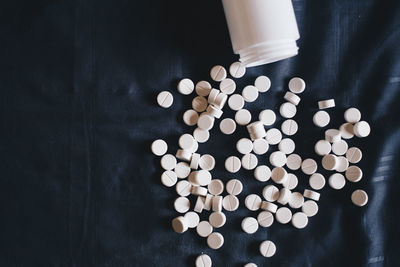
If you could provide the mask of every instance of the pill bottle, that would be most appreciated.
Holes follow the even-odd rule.
[[[296,41],[300,37],[294,12],[291,0],[222,0],[225,14],[230,35],[234,53],[240,55],[240,60],[246,67],[257,66],[278,61],[287,58],[297,55],[298,49]]]

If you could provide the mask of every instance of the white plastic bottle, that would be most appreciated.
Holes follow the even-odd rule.
[[[222,0],[229,30],[234,53],[240,55],[240,60],[246,67],[257,66],[277,61],[297,55],[298,49],[296,41],[300,37],[294,12],[291,0]]]

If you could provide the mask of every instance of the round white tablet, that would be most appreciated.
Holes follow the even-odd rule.
[[[360,149],[356,147],[352,147],[348,149],[346,153],[346,158],[347,158],[349,162],[354,164],[359,162],[362,158],[362,153]]]
[[[246,69],[244,65],[240,62],[235,62],[230,65],[229,70],[230,75],[235,78],[239,78],[243,77],[246,71]]]
[[[293,93],[288,91],[288,92],[285,93],[284,98],[284,99],[293,104],[297,106],[299,103],[301,99],[300,97]]]
[[[290,154],[287,158],[286,166],[291,170],[297,170],[301,167],[302,161],[301,157],[297,154]]]
[[[202,112],[206,110],[208,103],[206,98],[202,96],[198,96],[194,98],[193,97],[192,103],[192,107],[195,111],[200,112]]]
[[[275,204],[267,201],[263,201],[261,205],[261,209],[268,211],[272,213],[276,213],[276,212],[278,208],[279,207]]]
[[[268,258],[273,256],[276,252],[276,248],[275,244],[271,241],[265,241],[261,243],[259,248],[261,255]]]
[[[325,140],[330,141],[328,142],[333,143],[339,141],[341,138],[341,134],[339,130],[335,129],[329,129],[325,131]]]
[[[214,196],[212,200],[212,210],[215,211],[222,211],[222,205],[223,197],[221,196]]]
[[[189,164],[185,162],[180,162],[175,166],[174,170],[178,178],[182,179],[188,177],[191,171]]]
[[[311,175],[309,179],[309,183],[310,187],[314,189],[314,190],[318,190],[322,189],[325,185],[326,182],[324,176],[322,174],[318,173],[315,173]]]
[[[178,197],[174,202],[174,207],[176,211],[180,213],[184,213],[188,211],[190,208],[190,202],[188,198],[184,197]]]
[[[210,135],[208,130],[205,130],[200,128],[196,128],[193,133],[193,136],[196,141],[200,143],[203,143],[209,140]]]
[[[356,205],[361,207],[367,204],[368,200],[368,196],[366,192],[363,190],[356,190],[352,193],[351,198],[352,202]]]
[[[233,110],[239,110],[243,108],[245,102],[242,96],[238,94],[234,94],[230,96],[228,100],[228,106]]]
[[[174,218],[172,221],[172,227],[174,231],[178,233],[182,233],[188,230],[188,225],[187,220],[182,216],[181,216]]]
[[[226,217],[224,213],[219,211],[214,211],[216,212],[212,212],[209,217],[209,221],[212,226],[216,228],[219,228],[223,226],[226,222]]]
[[[289,208],[285,207],[280,207],[276,212],[275,217],[278,222],[282,224],[286,224],[290,221],[292,217],[292,213]]]
[[[267,201],[272,202],[276,201],[279,197],[280,191],[279,193],[279,189],[276,186],[272,185],[268,185],[264,187],[263,192],[262,191],[263,196]]]
[[[238,157],[232,156],[231,156],[227,158],[225,162],[225,168],[228,172],[233,173],[235,173],[239,171],[241,167],[241,161]]]
[[[318,166],[315,160],[308,158],[303,161],[301,165],[301,170],[302,168],[303,173],[310,175],[316,172]]]
[[[280,107],[280,113],[283,118],[293,118],[295,115],[297,111],[297,110],[296,106],[289,102],[284,102]]]
[[[347,142],[343,140],[341,140],[334,142],[332,145],[332,152],[339,156],[343,155],[347,152],[348,148],[348,146]]]
[[[167,151],[168,147],[167,143],[163,140],[162,139],[158,139],[154,141],[153,141],[151,145],[151,147],[152,153],[158,156],[160,156],[164,155]]]
[[[321,156],[323,156],[329,154],[331,151],[331,143],[326,140],[319,140],[315,145],[314,147],[315,153]]]
[[[318,210],[318,206],[316,202],[312,200],[309,200],[305,201],[302,207],[302,212],[303,212],[309,217],[311,217],[317,214]]]
[[[281,167],[285,165],[287,161],[286,154],[280,151],[276,151],[272,153],[271,153],[269,158],[270,164],[276,167]]]
[[[269,147],[269,146],[268,142],[264,139],[255,139],[253,143],[253,152],[258,155],[262,155],[266,153],[268,151]]]
[[[318,102],[319,109],[325,109],[335,107],[335,103],[334,99],[330,99],[326,100],[323,100]]]
[[[298,212],[294,214],[292,218],[292,225],[297,228],[300,229],[305,228],[308,223],[308,218],[306,214],[302,212]]]
[[[194,110],[192,109],[188,109],[183,115],[183,120],[185,124],[189,126],[193,126],[197,124],[198,118],[199,117],[198,113]]]
[[[157,97],[157,102],[159,106],[165,108],[169,108],[173,103],[173,97],[171,93],[167,91],[163,91],[159,93]]]
[[[199,235],[199,236],[203,237],[207,237],[212,233],[213,229],[213,228],[209,222],[207,221],[202,221],[197,225],[196,230]]]
[[[288,86],[290,91],[297,94],[302,93],[305,89],[306,85],[304,80],[298,77],[293,77],[289,82]]]
[[[274,221],[274,217],[272,213],[267,211],[261,211],[257,217],[258,224],[262,227],[268,227],[272,225]]]
[[[286,170],[282,167],[274,167],[271,173],[271,177],[274,182],[278,184],[284,184],[282,183],[286,182],[288,176]]]
[[[291,173],[289,173],[288,172],[287,177],[285,180],[282,184],[284,187],[290,190],[291,190],[297,187],[298,183],[298,181],[297,176]]]
[[[258,91],[261,92],[265,92],[269,90],[271,86],[271,82],[269,78],[266,76],[260,76],[258,77],[257,77],[254,84]]]
[[[232,195],[228,195],[223,198],[223,208],[228,211],[234,211],[238,209],[239,205],[239,200],[236,196]]]
[[[192,184],[189,182],[185,180],[182,180],[177,183],[175,188],[178,195],[182,196],[186,196],[190,195],[191,191]]]
[[[247,102],[254,102],[258,97],[259,93],[258,89],[255,86],[249,85],[242,90],[242,95],[243,99]]]
[[[298,209],[301,208],[304,203],[304,198],[302,194],[298,192],[293,192],[291,195],[289,203],[289,206],[294,209]]]
[[[219,93],[215,99],[216,100],[212,103],[216,108],[221,109],[224,107],[228,99],[228,96],[227,95],[223,93]]]
[[[221,132],[227,135],[229,135],[235,132],[236,128],[236,124],[234,120],[229,118],[224,118],[220,123],[220,128]]]
[[[370,125],[365,121],[360,121],[355,124],[353,129],[354,133],[357,137],[366,137],[370,134],[371,130]]]
[[[271,176],[271,171],[269,167],[265,165],[259,165],[254,171],[254,176],[258,181],[265,182],[269,180]]]
[[[194,211],[198,213],[201,213],[203,211],[204,207],[204,202],[205,198],[201,196],[198,196],[196,202],[195,201]]]
[[[200,96],[208,96],[212,88],[211,84],[209,82],[205,81],[200,81],[196,84],[195,89],[196,93]]]
[[[354,128],[353,124],[349,123],[345,123],[341,125],[339,129],[341,134],[341,137],[345,139],[352,139],[350,138],[354,137],[354,132],[353,128]]]
[[[212,68],[210,71],[210,75],[213,80],[219,82],[225,79],[227,75],[227,73],[224,67],[220,66],[221,65],[217,65],[213,67]]]
[[[319,193],[312,190],[306,189],[305,188],[303,195],[304,197],[317,201],[319,201],[320,195]]]
[[[164,171],[162,175],[161,176],[161,180],[162,184],[166,186],[167,187],[171,187],[175,185],[177,181],[177,174],[173,171]]]
[[[187,223],[189,228],[196,228],[199,223],[200,219],[199,215],[196,212],[190,211],[184,215],[184,217]]]
[[[212,266],[212,262],[210,257],[208,255],[204,254],[200,255],[196,258],[196,259],[195,263],[196,267],[210,267]]]
[[[334,173],[336,174],[332,174],[329,178],[329,183],[330,187],[337,190],[342,189],[345,185],[346,182],[344,177],[343,175],[339,173]]]
[[[213,90],[212,88],[207,99],[208,101],[208,103],[213,104],[216,102],[217,97],[220,93],[221,92],[217,89],[213,88]]]
[[[201,196],[205,197],[207,194],[208,193],[207,188],[199,186],[192,186],[191,190],[191,194],[197,196]]]
[[[342,156],[339,156],[338,159],[338,164],[335,170],[338,172],[343,172],[347,170],[349,166],[349,162],[346,157]]]
[[[279,130],[275,128],[270,128],[266,133],[266,134],[265,138],[270,145],[275,145],[279,143],[282,139],[282,135],[280,131]]]
[[[316,126],[320,127],[324,127],[328,125],[330,121],[330,117],[328,113],[325,111],[319,111],[315,113],[313,117],[313,122]]]
[[[254,154],[250,153],[243,156],[241,160],[242,167],[247,170],[252,170],[256,167],[258,163],[258,159],[257,158]]]
[[[359,122],[361,118],[361,112],[356,108],[350,108],[345,111],[344,116],[345,120],[349,123],[353,123],[352,124]]]
[[[203,186],[207,186],[211,181],[212,177],[209,171],[205,170],[201,170],[193,172],[194,174],[194,180],[198,185]]]
[[[258,222],[255,218],[251,217],[247,217],[243,219],[241,225],[243,231],[249,234],[253,234],[254,233],[258,230],[258,226],[259,226]]]
[[[184,79],[182,79],[178,84],[177,88],[180,93],[184,95],[188,95],[192,93],[194,89],[194,84],[190,79],[186,78]]]
[[[323,155],[322,162],[322,167],[327,170],[335,170],[337,167],[339,162],[337,156],[336,156],[332,154],[328,154],[324,156]]]
[[[253,149],[253,143],[250,139],[246,138],[241,138],[236,144],[236,149],[237,149],[239,153],[244,154],[249,154]]]
[[[222,80],[219,86],[220,89],[222,93],[224,93],[228,95],[232,94],[235,91],[236,87],[236,83],[231,79],[227,78],[223,80]]]
[[[210,115],[214,117],[220,119],[223,113],[223,111],[222,110],[212,105],[208,105],[207,109],[206,110],[206,114],[207,112],[209,116]]]
[[[257,195],[255,194],[249,194],[245,199],[245,205],[249,210],[254,211],[258,210],[261,206],[262,199]]]
[[[210,210],[212,208],[212,204],[214,196],[210,194],[207,194],[205,198],[204,199],[204,210]]]
[[[204,113],[202,113],[198,119],[198,120],[197,124],[199,128],[205,130],[209,130],[213,127],[214,123],[214,118],[211,116]]]
[[[363,173],[361,169],[357,166],[353,165],[354,166],[351,166],[346,170],[345,175],[348,180],[352,182],[358,182],[362,179]]]
[[[189,161],[187,162],[191,161],[192,156],[192,152],[190,151],[185,150],[181,149],[178,149],[176,154],[175,156],[176,158],[184,161]],[[194,147],[193,151],[198,148],[196,147]]]
[[[286,154],[291,154],[295,149],[295,144],[293,140],[289,138],[285,138],[283,139],[282,139],[278,146],[279,150],[282,152]]]
[[[227,190],[228,194],[235,195],[235,196],[241,193],[243,189],[243,185],[239,180],[235,179],[232,179],[228,181],[226,185],[226,192]]]
[[[192,135],[188,134],[184,134],[182,135],[181,135],[178,142],[180,147],[184,150],[192,150],[196,145],[195,143],[197,142]]]
[[[274,124],[276,120],[276,116],[274,111],[270,109],[268,109],[261,111],[259,114],[259,119],[264,125],[269,126]]]
[[[212,179],[209,185],[208,186],[208,191],[213,195],[218,195],[222,194],[223,190],[224,190],[224,186],[223,182],[219,179]]]
[[[289,120],[286,120],[282,123],[281,128],[282,132],[286,135],[291,136],[295,134],[298,130],[298,126],[297,122],[291,119],[287,119]]]
[[[173,155],[169,154],[165,154],[161,159],[160,164],[161,162],[161,167],[165,170],[170,170],[174,169],[177,163],[177,162],[176,158]]]
[[[291,199],[292,193],[289,189],[285,188],[282,188],[280,191],[279,197],[277,201],[278,203],[282,205],[286,205]]]
[[[257,265],[253,263],[248,263],[243,266],[245,267],[257,267]]]
[[[241,109],[237,111],[235,115],[235,119],[236,123],[242,126],[247,125],[251,120],[251,114],[248,110],[244,109]]]
[[[214,169],[216,163],[214,157],[208,154],[204,154],[206,155],[201,156],[199,163],[200,168],[204,170],[209,170],[207,171]]]

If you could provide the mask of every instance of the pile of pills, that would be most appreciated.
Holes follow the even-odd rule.
[[[232,175],[242,168],[253,173],[255,179],[262,183],[269,183],[263,186],[259,193],[246,196],[244,205],[250,212],[258,212],[257,216],[244,217],[241,223],[242,231],[252,235],[261,227],[270,227],[275,221],[281,224],[290,224],[299,230],[307,226],[309,218],[317,214],[320,195],[318,191],[325,187],[325,177],[318,172],[318,162],[311,158],[303,159],[296,150],[296,145],[293,139],[299,128],[295,118],[301,99],[299,95],[305,90],[306,85],[303,79],[295,77],[290,80],[278,115],[271,109],[262,110],[257,117],[244,108],[246,104],[256,101],[260,94],[267,92],[271,86],[271,80],[265,76],[258,77],[253,84],[245,86],[240,94],[235,92],[237,88],[235,81],[227,77],[228,73],[224,67],[217,65],[210,70],[210,77],[215,82],[219,82],[219,89],[214,89],[208,81],[201,81],[195,84],[189,78],[182,79],[178,84],[177,89],[181,94],[188,95],[195,91],[196,95],[192,101],[192,108],[183,113],[183,123],[194,128],[193,132],[182,134],[178,139],[179,149],[173,154],[168,154],[168,144],[160,139],[154,141],[151,146],[152,153],[161,157],[160,163],[164,171],[161,175],[161,183],[167,187],[174,187],[178,196],[174,202],[174,208],[179,215],[172,220],[172,229],[178,233],[184,233],[190,228],[194,228],[199,236],[205,238],[208,246],[213,249],[220,249],[224,243],[224,236],[217,230],[226,224],[225,212],[231,212],[239,209],[239,200],[237,196],[242,192],[243,186],[241,181],[234,178],[225,183],[219,179],[215,179],[211,173],[217,162],[211,154],[200,155],[197,151],[200,143],[208,142],[210,135],[210,131],[222,116],[225,105],[236,112],[233,118],[224,118],[219,123],[219,129],[223,134],[232,135],[240,125],[247,130],[248,136],[239,139],[235,145],[238,154],[229,156],[225,159],[225,170]],[[362,179],[362,170],[356,164],[362,159],[361,149],[354,147],[349,147],[346,140],[355,136],[363,138],[370,134],[370,125],[361,119],[361,112],[355,108],[349,108],[344,115],[345,123],[338,129],[326,129],[324,138],[315,144],[315,153],[321,157],[321,165],[325,170],[334,172],[328,179],[328,185],[334,189],[342,189],[346,181],[357,182]],[[336,106],[333,99],[318,101],[319,110],[313,117],[314,124],[319,127],[327,127],[330,122],[330,116],[327,110]],[[265,240],[259,246],[260,254],[265,257],[272,257],[276,251],[276,245],[270,240]],[[173,104],[173,94],[163,90],[157,97],[158,104],[165,109]],[[367,203],[368,197],[365,191],[359,189],[353,192],[351,199],[355,205],[362,206]],[[301,192],[296,191],[299,181],[294,171],[300,171],[309,177],[309,188]],[[245,75],[246,70],[238,61],[230,65],[229,72],[232,78],[239,78]],[[207,254],[197,256],[196,266],[212,266],[212,260]],[[199,214],[205,211],[209,212],[208,219],[201,221]],[[274,127],[278,116],[284,119],[279,127]],[[266,160],[257,160],[269,151],[273,151]],[[195,196],[195,202],[190,204],[189,195]],[[256,266],[253,262],[244,266]]]

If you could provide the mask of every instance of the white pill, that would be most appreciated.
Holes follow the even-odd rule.
[[[289,82],[288,86],[290,91],[297,94],[302,93],[305,89],[306,85],[304,80],[298,77],[293,77]]]
[[[227,135],[229,135],[235,132],[236,128],[236,124],[235,121],[229,118],[224,118],[220,123],[220,128],[221,132]]]
[[[317,201],[319,201],[320,197],[320,194],[319,193],[312,190],[306,189],[305,188],[303,195],[304,197]]]
[[[250,137],[254,142],[254,140],[263,138],[266,136],[266,132],[263,123],[260,121],[256,121],[252,123],[251,123],[246,127],[250,136]]]
[[[268,211],[272,213],[276,213],[276,212],[278,208],[279,207],[275,204],[267,201],[262,201],[261,208],[262,209],[266,211]]]
[[[345,123],[341,125],[339,129],[341,134],[341,137],[345,139],[350,139],[354,137],[354,132],[353,128],[354,128],[353,124],[349,123]]]
[[[342,174],[338,173],[334,173],[336,174],[332,174],[329,178],[329,181],[328,181],[331,188],[338,190],[343,188],[345,186],[346,180],[345,182],[345,178]]]
[[[259,93],[258,89],[255,86],[249,85],[242,90],[242,95],[243,99],[247,102],[254,102],[258,97]]]
[[[197,124],[199,128],[205,130],[209,130],[213,127],[214,123],[214,118],[204,113],[199,117]]]
[[[178,178],[182,179],[188,177],[191,171],[189,164],[185,162],[180,162],[175,166],[174,170]]]
[[[271,171],[269,167],[265,165],[259,165],[254,171],[254,176],[257,180],[261,182],[265,182],[269,180],[271,176]]]
[[[284,102],[280,107],[280,113],[283,118],[293,118],[295,115],[297,111],[297,110],[296,106],[289,102]]]
[[[204,254],[200,255],[196,258],[196,259],[195,263],[196,267],[210,267],[212,266],[212,262],[210,257],[208,255]]]
[[[219,93],[215,99],[214,103],[212,103],[216,108],[221,109],[224,107],[228,99],[228,96],[224,93]]]
[[[178,159],[185,161],[190,162],[192,158],[192,152],[188,150],[178,149],[176,155],[174,156]],[[194,148],[193,147],[192,151],[196,151],[198,147],[198,145],[196,141]]]
[[[178,84],[177,88],[180,93],[184,95],[188,95],[192,93],[194,89],[194,84],[190,79],[186,78],[184,79],[182,79]]]
[[[189,228],[196,228],[199,223],[200,219],[199,215],[196,212],[190,211],[184,215],[184,217],[187,223]]]
[[[249,234],[251,234],[255,233],[258,229],[259,225],[257,220],[255,218],[251,217],[247,217],[242,220],[241,227],[243,231]]]
[[[178,142],[179,142],[179,146],[184,150],[192,150],[196,145],[195,143],[197,142],[192,135],[188,134],[185,134],[181,135]]]
[[[290,136],[294,135],[298,130],[298,126],[297,122],[291,119],[288,119],[284,121],[281,126],[281,129],[284,134]]]
[[[225,168],[228,172],[233,173],[235,173],[239,171],[241,167],[241,161],[238,157],[234,156],[231,156],[227,158],[225,162]]]
[[[200,81],[196,84],[195,89],[196,93],[200,96],[204,96],[202,97],[208,96],[212,88],[211,84],[209,82],[205,81]]]
[[[236,148],[239,153],[244,154],[249,154],[253,149],[253,143],[250,139],[246,138],[241,138],[236,144]]]
[[[219,87],[221,91],[222,92],[228,95],[232,94],[235,91],[236,87],[236,83],[231,79],[227,78],[223,80],[222,80],[219,86]]]
[[[226,192],[227,190],[228,194],[235,195],[235,196],[240,194],[241,193],[243,189],[243,185],[239,180],[235,179],[232,179],[228,181],[226,185]]]
[[[355,165],[351,166],[346,170],[345,175],[348,180],[352,182],[358,182],[362,179],[363,173],[361,169],[357,166],[353,166]]]
[[[168,149],[168,145],[167,144],[164,140],[160,139],[156,139],[158,140],[153,141],[151,145],[151,147],[152,153],[158,156],[162,156],[166,153]]]
[[[191,109],[189,110],[187,110],[183,115],[183,120],[185,124],[189,126],[193,126],[197,124],[198,119],[199,115],[198,114],[195,110]]]
[[[323,188],[324,187],[326,182],[324,176],[322,174],[318,173],[314,173],[314,174],[310,176],[309,180],[309,184],[311,188],[315,190],[319,190]]]
[[[208,103],[206,98],[202,96],[198,96],[194,98],[193,97],[192,103],[192,107],[195,111],[200,112],[202,112],[206,110]]]
[[[209,217],[209,221],[212,226],[216,228],[219,228],[223,226],[226,222],[226,217],[224,213],[219,211],[214,211],[216,212],[212,212]]]
[[[269,78],[266,76],[260,76],[258,77],[257,77],[254,84],[258,91],[261,92],[265,92],[269,90],[271,86],[271,82]]]
[[[197,196],[203,196],[203,197],[207,195],[208,191],[207,192],[207,188],[199,186],[192,186],[191,190],[191,194]]]
[[[301,157],[297,154],[292,154],[287,157],[286,167],[287,166],[290,170],[297,170],[301,167],[302,161]]]
[[[190,195],[191,191],[191,187],[192,187],[191,183],[185,180],[182,180],[177,183],[175,188],[178,195],[182,196],[186,196]]]
[[[196,230],[199,236],[203,237],[207,237],[212,233],[213,229],[213,228],[209,222],[207,221],[202,221],[197,225]]]
[[[370,125],[365,121],[360,121],[355,124],[353,130],[354,130],[354,134],[358,137],[362,137],[360,138],[366,137],[370,134],[371,130]]]
[[[268,185],[264,187],[263,192],[262,191],[263,196],[267,201],[272,202],[276,201],[279,197],[280,191],[279,193],[279,189],[276,186],[272,185]]]
[[[317,214],[318,210],[318,206],[316,202],[312,200],[309,200],[305,201],[302,207],[302,212],[303,212],[309,217],[311,217]]]
[[[298,212],[294,214],[292,218],[292,225],[298,229],[300,229],[305,228],[308,223],[308,218],[306,214],[302,212]]]
[[[291,199],[292,193],[289,189],[285,188],[282,188],[280,191],[279,197],[277,201],[278,203],[282,205],[286,205]]]
[[[207,194],[204,200],[204,210],[211,210],[212,206],[212,204],[214,196],[210,194]]]
[[[348,146],[347,142],[343,140],[341,140],[334,142],[332,145],[332,152],[337,155],[339,156],[343,155],[347,152],[348,148]]]
[[[285,138],[283,139],[282,139],[278,146],[279,150],[282,152],[286,154],[291,154],[295,149],[295,144],[293,140],[289,138]]]
[[[239,78],[243,77],[246,71],[246,69],[244,65],[240,62],[235,62],[230,65],[229,70],[230,75],[235,78]]]
[[[270,109],[268,109],[261,111],[259,114],[259,119],[264,125],[269,126],[274,124],[276,120],[276,115],[274,111]]]
[[[284,99],[293,104],[297,106],[299,103],[301,99],[300,97],[293,93],[288,91],[288,92],[285,93],[284,98]]]
[[[336,156],[332,154],[326,154],[322,159],[322,167],[327,170],[335,170],[337,167],[339,162],[337,156]]]
[[[215,249],[219,249],[224,243],[224,239],[222,235],[222,234],[215,232],[213,233],[211,233],[207,238],[207,243],[210,248]]]
[[[261,206],[262,199],[257,195],[255,194],[249,194],[245,199],[245,205],[249,210],[254,211],[258,210]]]
[[[190,202],[188,198],[184,197],[178,197],[174,202],[174,207],[176,211],[180,213],[184,213],[188,211],[190,208]]]
[[[366,205],[368,201],[368,197],[367,193],[363,190],[356,190],[352,193],[351,198],[352,202],[356,205],[361,207]]]
[[[275,244],[271,241],[265,241],[261,243],[259,249],[262,256],[267,257],[272,257],[276,252],[276,248]]]
[[[326,100],[323,100],[318,102],[319,109],[325,109],[335,107],[335,103],[334,99],[330,99]]]
[[[278,222],[282,224],[286,224],[291,220],[292,216],[292,212],[286,207],[280,207],[276,212],[275,217]]]
[[[228,211],[234,211],[238,209],[239,205],[239,200],[236,196],[232,195],[228,195],[223,198],[223,208]]]
[[[315,160],[308,158],[303,161],[301,165],[301,170],[302,168],[303,173],[310,175],[316,172],[318,166]]]
[[[359,122],[361,118],[361,112],[356,108],[350,108],[345,111],[344,116],[345,120],[349,123],[353,123],[352,124]]]
[[[279,130],[275,128],[270,128],[266,133],[266,134],[265,138],[270,145],[275,145],[279,143],[282,139],[282,135],[280,131]]]
[[[247,263],[247,264],[243,266],[245,267],[257,267],[257,265],[253,263]]]
[[[338,159],[338,164],[335,170],[338,172],[343,172],[347,170],[349,166],[349,162],[346,157],[342,156],[339,156]]]
[[[208,191],[213,195],[218,195],[222,194],[222,193],[224,189],[224,185],[222,181],[218,179],[213,179],[208,186]]]
[[[325,111],[319,111],[315,113],[313,117],[313,122],[316,126],[320,127],[324,127],[328,125],[330,121],[330,117],[328,113]]]
[[[233,110],[239,110],[243,108],[245,102],[242,96],[238,94],[234,94],[230,96],[228,100],[228,106]]]
[[[329,154],[331,151],[331,143],[326,140],[319,140],[315,145],[314,147],[315,153],[321,156],[323,156]]]
[[[274,217],[272,213],[267,211],[261,211],[257,217],[258,224],[262,227],[269,227],[273,224],[274,220]]]
[[[359,162],[362,158],[362,153],[360,149],[356,147],[350,147],[346,153],[346,158],[347,158],[349,162],[354,164]]]
[[[164,171],[162,175],[161,176],[161,180],[162,184],[166,186],[167,187],[171,187],[175,185],[177,181],[177,174],[173,171]]]
[[[200,154],[197,153],[193,153],[191,159],[190,164],[190,168],[193,169],[197,170],[199,165],[200,159],[201,158]]]
[[[288,175],[286,171],[283,167],[274,167],[271,173],[271,177],[274,182],[278,184],[283,184],[287,179]]]
[[[286,154],[280,151],[276,151],[272,153],[271,153],[269,158],[270,164],[276,167],[281,167],[285,165],[287,161]]]
[[[169,154],[165,154],[161,159],[160,164],[161,162],[161,167],[165,170],[170,170],[174,169],[177,163],[177,162],[176,158],[173,155]]]
[[[256,167],[258,163],[258,159],[257,158],[254,154],[250,153],[243,156],[241,160],[241,164],[244,169],[248,170],[252,170]]]
[[[217,97],[220,93],[221,92],[217,89],[212,88],[210,92],[207,101],[208,99],[208,103],[213,104],[215,103]]]
[[[210,135],[208,130],[205,130],[200,128],[196,128],[193,133],[193,136],[196,141],[200,143],[203,143],[209,140]]]
[[[159,106],[165,108],[169,108],[173,103],[173,97],[171,93],[167,91],[163,91],[159,93],[157,97],[157,102]]]
[[[194,171],[194,180],[198,185],[203,186],[207,186],[211,181],[212,177],[209,171],[205,170]]]
[[[221,196],[214,196],[212,200],[212,210],[215,211],[222,211],[222,205],[223,197]]]
[[[235,115],[235,119],[236,123],[242,126],[247,125],[251,120],[251,114],[248,110],[244,109],[241,109],[237,111]]]
[[[172,227],[174,231],[178,233],[182,233],[188,230],[188,225],[187,220],[182,216],[181,216],[174,218],[172,221]]]
[[[204,154],[206,155],[201,156],[199,164],[200,168],[202,168],[204,170],[209,170],[207,171],[214,169],[216,163],[214,157],[208,154]]]
[[[341,134],[339,130],[335,129],[329,129],[325,131],[325,140],[330,141],[328,142],[333,143],[339,141],[341,138]]]
[[[212,105],[208,105],[207,109],[206,110],[206,114],[207,112],[209,116],[210,115],[218,119],[222,117],[223,112],[222,110]]]
[[[227,73],[224,67],[223,67],[219,65],[215,65],[210,71],[210,75],[213,80],[219,82],[225,79],[227,75]]]
[[[290,190],[291,190],[297,187],[298,183],[298,179],[297,176],[291,173],[289,173],[288,172],[287,177],[283,183],[282,184],[284,187]]]
[[[268,151],[269,147],[269,146],[268,142],[264,139],[255,139],[253,143],[253,152],[258,155],[262,155],[266,153]]]
[[[295,193],[292,193],[290,198],[289,205],[290,207],[294,209],[298,209],[301,208],[304,203],[304,198],[302,194],[298,192],[293,192]]]

